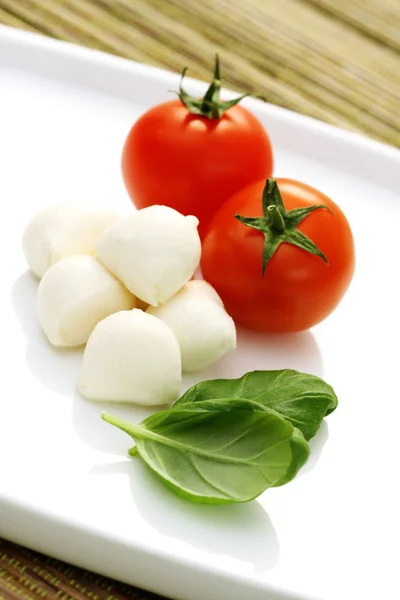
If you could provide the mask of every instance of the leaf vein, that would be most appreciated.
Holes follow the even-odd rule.
[[[237,442],[244,438],[247,434],[251,432],[252,428],[253,427],[249,427],[239,435],[235,438],[224,444],[214,449],[214,452],[220,452],[221,450],[225,450]]]
[[[192,465],[194,469],[201,478],[209,485],[215,490],[232,499],[236,498],[226,490],[223,488],[217,485],[213,482],[207,477],[206,477],[202,471],[198,466],[195,461],[193,456],[190,452],[189,454],[188,452],[187,457],[189,461]]]

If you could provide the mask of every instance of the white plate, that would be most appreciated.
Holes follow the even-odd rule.
[[[174,496],[137,460],[127,459],[128,437],[100,420],[101,405],[83,401],[74,391],[81,352],[52,350],[40,332],[35,314],[36,280],[26,271],[19,243],[25,223],[40,207],[63,200],[89,199],[127,211],[132,210],[120,176],[120,152],[125,137],[134,119],[149,106],[171,97],[167,90],[177,88],[178,76],[103,54],[0,27],[0,198],[3,215],[1,225],[1,337],[2,343],[0,443],[0,535],[83,567],[182,600],[304,599],[343,600],[395,599],[398,590],[399,490],[398,486],[400,405],[398,388],[400,323],[399,224],[400,152],[276,107],[250,100],[244,103],[256,113],[269,130],[276,152],[276,174],[301,179],[323,190],[342,206],[353,228],[358,258],[355,280],[341,306],[323,324],[304,334],[266,337],[240,332],[238,351],[184,385],[215,376],[237,376],[250,369],[292,367],[323,376],[337,391],[340,405],[312,442],[312,457],[300,475],[289,485],[266,492],[260,499],[246,505],[225,507],[195,506]],[[139,420],[146,414],[144,410],[115,407],[112,412]],[[205,85],[187,81],[192,91],[200,94]]]

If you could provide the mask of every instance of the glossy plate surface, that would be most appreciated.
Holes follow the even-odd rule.
[[[262,600],[297,599],[347,600],[394,599],[398,588],[398,541],[400,537],[399,442],[400,405],[398,388],[400,323],[399,224],[400,152],[276,107],[249,100],[244,104],[256,113],[270,132],[276,155],[276,175],[300,179],[320,189],[342,206],[354,231],[358,264],[352,287],[335,314],[312,331],[296,335],[264,336],[239,331],[239,349],[202,374],[186,379],[184,389],[200,379],[238,376],[251,369],[290,367],[320,375],[335,387],[340,405],[311,443],[313,455],[299,476],[289,485],[266,492],[260,499],[246,505],[225,507],[195,506],[174,496],[137,460],[127,459],[128,437],[100,420],[101,409],[138,420],[148,414],[146,410],[88,403],[74,392],[82,351],[57,351],[49,347],[39,328],[35,311],[36,280],[27,271],[19,244],[25,223],[40,208],[59,201],[82,200],[117,207],[123,214],[132,210],[119,173],[122,143],[133,121],[149,106],[172,97],[167,91],[178,87],[178,76],[103,54],[0,27],[0,197],[2,206],[0,304],[2,351],[0,441],[0,535],[81,566],[181,600]],[[194,94],[204,91],[205,85],[192,81],[186,84]]]

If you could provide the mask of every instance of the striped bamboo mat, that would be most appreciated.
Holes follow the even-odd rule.
[[[208,80],[213,54],[218,49],[222,57],[226,85],[237,90],[259,91],[272,102],[349,129],[358,130],[396,146],[400,146],[400,0],[234,0],[50,0],[0,0],[0,22],[47,34],[54,37],[85,45],[179,72],[186,63],[190,66],[192,76]]]
[[[75,567],[0,539],[0,600],[124,600],[161,600],[159,596],[132,587]]]
[[[0,23],[33,31],[180,72],[184,65],[190,65],[190,76],[208,80],[214,52],[219,50],[223,63],[225,85],[237,90],[258,91],[272,102],[348,129],[361,131],[372,137],[400,147],[400,0],[225,0],[53,0],[0,0]],[[0,600],[16,599],[99,600],[154,600],[156,596],[70,566],[0,539]]]

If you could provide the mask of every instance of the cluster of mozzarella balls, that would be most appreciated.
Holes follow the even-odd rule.
[[[23,249],[28,265],[40,280],[37,297],[37,310],[40,323],[50,343],[58,347],[85,346],[78,387],[81,394],[90,399],[155,405],[173,402],[179,395],[183,372],[193,372],[202,370],[236,347],[236,332],[234,324],[214,289],[204,281],[191,279],[200,261],[201,245],[197,229],[198,221],[194,216],[184,216],[167,206],[152,206],[120,218],[114,213],[104,209],[86,207],[79,204],[61,204],[44,209],[30,221],[23,235]]]

